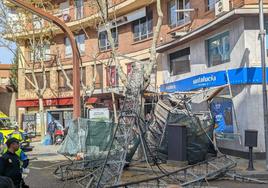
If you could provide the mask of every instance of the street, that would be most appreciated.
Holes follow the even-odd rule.
[[[54,171],[56,166],[62,162],[55,162],[57,163],[52,162],[42,161],[33,161],[31,163],[29,176],[26,179],[26,183],[32,188],[55,188],[53,187],[62,188],[73,188],[80,187],[75,182],[71,181],[62,181],[58,180],[54,177],[53,172]],[[247,183],[243,183],[235,181],[225,180],[217,180],[209,182],[209,186],[212,186],[222,188],[267,188],[267,185],[259,184]],[[204,186],[206,186],[206,183],[204,183]]]
[[[0,0],[0,136],[1,156],[0,175],[9,177],[17,188],[21,182],[21,172],[28,173],[23,175],[26,183],[32,188],[44,188],[109,187],[120,184],[126,187],[170,187],[174,184],[192,188],[201,183],[201,187],[214,188],[268,188],[268,100],[267,87],[268,69],[267,65],[268,49],[268,0],[71,0],[42,1],[38,0]]]
[[[53,187],[62,188],[72,188],[81,187],[74,181],[62,181],[57,179],[53,174],[53,173],[57,166],[66,162],[67,162],[66,158],[58,154],[57,153],[58,146],[43,146],[39,143],[32,143],[35,147],[33,151],[28,153],[30,159],[34,159],[30,163],[30,173],[25,180],[28,185],[32,188],[55,188]],[[268,186],[263,184],[248,183],[244,183],[236,181],[230,180],[215,180],[213,181],[209,181],[208,184],[204,182],[203,186],[210,186],[222,188],[251,188],[251,187],[258,188],[265,188]],[[142,174],[139,174],[139,176],[146,176],[146,172]],[[131,172],[134,173],[136,172]]]

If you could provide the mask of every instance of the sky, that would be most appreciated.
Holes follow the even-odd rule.
[[[8,49],[4,47],[0,47],[0,63],[3,64],[11,64],[14,56],[12,52]]]

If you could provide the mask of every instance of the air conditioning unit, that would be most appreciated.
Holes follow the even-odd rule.
[[[71,19],[70,15],[68,14],[63,14],[63,17],[62,15],[64,22],[69,22]]]
[[[173,38],[178,38],[183,36],[187,34],[187,32],[185,31],[178,31],[171,33],[171,34]]]
[[[215,5],[215,16],[219,16],[226,12],[230,11],[230,7],[229,0],[220,0],[216,2]]]

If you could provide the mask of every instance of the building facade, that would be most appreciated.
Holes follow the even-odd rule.
[[[106,32],[102,27],[98,25],[96,7],[90,0],[81,1],[66,0],[64,1],[51,1],[55,8],[49,11],[65,22],[70,27],[74,34],[80,51],[82,62],[81,74],[84,85],[90,86],[95,76],[94,92],[91,98],[84,102],[89,108],[94,107],[108,107],[112,112],[113,108],[112,93],[115,95],[116,108],[119,109],[124,93],[124,88],[114,64],[108,66],[98,62],[100,61],[107,62],[110,55],[111,51]],[[116,15],[117,27],[112,28],[112,33],[116,43],[117,53],[143,61],[148,60],[150,56],[149,51],[152,41],[153,31],[157,21],[155,3],[151,1],[131,0],[119,0],[111,1],[111,9]],[[41,52],[47,54],[45,59],[46,65],[47,88],[44,94],[44,103],[47,123],[53,118],[58,120],[64,124],[65,119],[71,117],[73,100],[72,91],[66,81],[62,68],[70,80],[72,80],[72,53],[69,39],[56,27],[53,31],[53,39],[51,44],[41,46],[46,49]],[[18,73],[19,78],[18,98],[16,103],[19,113],[19,123],[23,122],[22,114],[31,114],[36,113],[38,118],[38,99],[33,87],[28,80],[33,81],[30,70],[25,70],[24,65],[30,63],[34,57],[38,59],[39,52],[33,55],[31,47],[27,43],[27,37],[31,36],[20,36],[20,41],[22,52],[26,62],[21,62]],[[121,57],[120,62],[124,72],[128,75],[131,70],[131,59]],[[155,91],[155,85],[160,86],[162,79],[156,79],[156,71],[151,76],[151,86],[149,86],[150,91]],[[36,78],[39,86],[42,87],[43,81],[41,70],[35,69]],[[62,67],[58,65],[56,60],[52,55],[57,55],[60,59]],[[92,57],[97,54],[98,58],[96,65],[96,71],[94,71],[94,66],[95,62]],[[34,27],[41,28],[42,21],[34,23]],[[163,2],[163,7],[168,2]]]
[[[15,93],[14,89],[13,85],[12,87],[10,82],[12,65],[10,64],[0,64],[0,101],[1,99],[0,106],[0,112],[2,112],[8,116],[14,118],[16,118],[16,91]]]
[[[218,143],[219,147],[228,152],[236,152],[242,155],[248,150],[244,145],[244,129],[258,129],[258,146],[255,152],[263,157],[264,151],[264,139],[260,68],[260,44],[258,38],[258,0],[162,0],[161,5],[164,16],[158,43],[157,68],[151,77],[153,85],[157,85],[157,91],[172,93],[182,91],[188,91],[227,85],[226,89],[212,102],[213,112],[219,128],[219,136]],[[107,33],[97,23],[96,9],[90,0],[63,0],[52,2],[55,8],[50,12],[64,21],[75,34],[79,49],[82,56],[82,71],[84,85],[90,85],[94,76],[94,66],[93,55],[98,54],[98,60],[107,61],[110,51],[110,45],[107,38]],[[112,34],[115,39],[118,54],[124,55],[145,61],[149,58],[149,51],[152,41],[152,37],[157,21],[156,2],[149,0],[111,0],[112,9],[116,15],[117,27],[112,28]],[[70,116],[72,108],[72,92],[67,85],[62,72],[54,58],[48,57],[47,62],[47,75],[48,79],[47,88],[44,95],[44,105],[48,115],[47,120],[51,119],[51,116],[62,121]],[[105,66],[101,64],[96,64],[96,81],[93,97],[88,101],[89,105],[112,108],[111,92],[116,94],[116,106],[120,109],[120,99],[123,94],[123,86],[119,78],[115,65]],[[45,46],[47,54],[59,54],[64,69],[67,75],[72,79],[71,49],[69,39],[58,29],[54,29],[53,34],[53,43]],[[20,68],[19,73],[19,82],[17,106],[20,114],[38,113],[38,101],[35,93],[25,78],[27,74]],[[122,58],[120,62],[126,75],[131,69],[131,60]],[[23,39],[21,45],[25,57],[29,57],[26,61],[31,61],[31,51]],[[268,0],[264,0],[265,13],[267,13]],[[38,21],[34,27],[41,27]],[[41,76],[39,76],[40,82],[42,82]]]
[[[258,130],[258,146],[255,151],[256,156],[261,158],[265,156],[265,147],[263,109],[261,66],[261,58],[259,34],[258,1],[223,1],[213,2],[214,6],[208,12],[213,18],[207,23],[195,29],[182,34],[176,39],[158,47],[158,51],[161,55],[162,63],[161,69],[164,83],[161,87],[161,92],[174,92],[200,90],[222,86],[227,86],[210,104],[213,116],[218,127],[216,128],[218,146],[225,152],[246,157],[248,149],[244,146],[245,134],[245,130],[250,129]],[[264,1],[266,7],[267,1]],[[265,14],[268,10],[265,8]],[[267,29],[267,21],[265,25]]]

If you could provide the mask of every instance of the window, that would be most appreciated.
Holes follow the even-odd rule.
[[[99,32],[99,47],[100,51],[104,51],[109,49],[111,48],[108,38],[107,31],[101,31],[103,32]],[[114,38],[115,45],[117,48],[118,44],[118,33],[117,28],[112,28],[114,29],[111,29],[113,40]]]
[[[151,37],[153,34],[153,16],[152,11],[147,11],[147,16],[133,22],[133,29],[134,41],[137,41],[145,39]]]
[[[9,26],[6,28],[5,28],[8,32],[11,28],[12,32],[16,33],[14,32],[18,32],[22,31],[22,24],[19,23],[21,19],[20,18],[20,17],[15,8],[11,8],[8,10],[7,19],[8,24],[5,26]]]
[[[64,74],[60,69],[58,72],[58,90],[61,91],[70,91],[71,89],[67,84],[67,82],[65,78]],[[68,69],[64,70],[71,83],[71,85],[73,85],[73,81],[72,83],[73,77],[73,70],[71,69]]]
[[[76,41],[79,49],[80,54],[84,54],[85,52],[85,35],[83,34],[79,34],[81,35],[76,35],[75,38]],[[71,57],[72,55],[72,50],[69,38],[66,37],[65,40],[65,57]]]
[[[31,83],[35,84],[34,81],[33,76],[32,78],[32,73],[27,73],[24,75],[28,78],[25,78],[25,89],[35,89],[33,85]],[[42,72],[37,72],[39,73],[34,73],[36,78],[37,82],[39,88],[43,88],[44,85],[43,74]],[[45,73],[46,77],[46,88],[50,88],[50,72],[47,72]],[[28,81],[29,79],[30,81],[30,82]]]
[[[207,41],[208,57],[208,66],[213,66],[221,64],[229,61],[230,59],[230,45],[229,36],[229,32],[225,32],[225,33],[219,35],[212,38]]]
[[[216,0],[207,0],[207,9],[208,11],[214,9],[215,7]]]
[[[177,12],[177,10],[189,9],[190,7],[190,1],[188,0],[171,0],[170,2],[169,0],[168,6],[169,20],[169,24],[171,28],[176,27],[185,23],[189,21],[190,21],[190,17],[189,12]]]
[[[72,89],[67,85],[67,81],[62,70],[59,70],[58,73],[58,90],[61,91],[69,91]],[[72,86],[73,84],[73,70],[71,69],[66,69],[64,70],[67,76],[71,83]],[[82,74],[82,80],[84,85],[86,85],[86,71],[84,67],[83,66],[82,71],[82,73],[80,68],[80,74]]]
[[[97,89],[101,89],[103,86],[103,79],[102,81],[103,75],[103,68],[101,64],[97,65],[96,66],[96,73],[95,88]],[[94,65],[92,65],[93,77],[95,76],[94,67]]]
[[[190,48],[187,48],[180,50],[176,52],[172,53],[169,55],[170,65],[170,75],[176,75],[185,73],[190,72],[190,57],[189,59],[190,53]]]
[[[264,24],[265,23],[266,39],[266,49],[267,51],[268,52],[268,20],[266,16],[265,20]],[[268,55],[268,53],[267,52],[267,55]]]
[[[83,12],[84,5],[84,1],[82,0],[75,0],[75,17],[76,19],[80,19],[83,18],[84,10]]]
[[[128,63],[127,66],[127,75],[128,77],[131,73],[133,68],[133,63]]]
[[[50,44],[49,44],[46,42],[42,43],[44,44],[37,44],[35,48],[30,52],[30,59],[32,62],[49,61],[51,58],[50,48]]]
[[[33,28],[36,29],[41,29],[44,24],[44,20],[36,15],[33,15]]]
[[[8,85],[9,83],[9,81],[10,79],[6,77],[0,77],[0,84],[3,85]]]
[[[60,12],[62,15],[69,14],[69,0],[68,0],[65,2],[60,3],[59,7],[60,11]]]
[[[107,67],[106,72],[107,70],[107,86],[110,86],[115,87],[119,85],[118,83],[119,81],[118,77],[118,73],[115,66],[109,66],[111,67]]]

